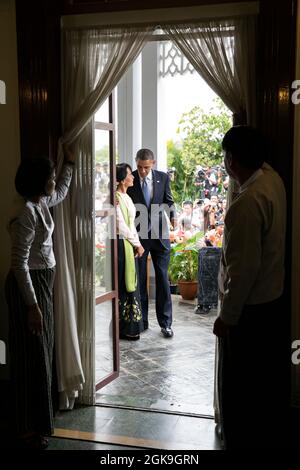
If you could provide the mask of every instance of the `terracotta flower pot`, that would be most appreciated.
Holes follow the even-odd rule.
[[[181,295],[184,300],[193,300],[197,296],[197,292],[198,282],[196,281],[178,281],[178,285],[179,289]]]

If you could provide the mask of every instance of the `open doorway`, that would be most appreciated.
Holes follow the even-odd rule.
[[[228,178],[221,163],[222,155],[220,143],[223,135],[231,125],[230,113],[206,84],[195,71],[191,65],[171,42],[149,42],[120,82],[115,93],[118,99],[115,108],[117,112],[117,158],[119,162],[127,162],[135,169],[134,159],[136,151],[142,147],[152,148],[157,158],[157,170],[168,171],[180,221],[178,232],[171,234],[173,248],[194,241],[197,249],[209,246],[220,248],[222,241],[222,223],[224,219]],[[172,299],[175,337],[170,340],[163,338],[156,320],[154,301],[150,305],[150,328],[142,334],[139,342],[120,341],[120,378],[97,391],[97,403],[102,405],[153,410],[167,412],[213,416],[214,366],[215,342],[211,327],[217,314],[216,303],[209,303],[200,307],[197,295],[191,300],[184,300],[174,284]],[[107,136],[100,123],[107,122],[108,116],[104,116],[106,102],[95,116],[95,183],[96,205],[102,196],[101,185],[107,185],[109,158],[109,148]],[[105,241],[106,227],[100,217],[96,222],[96,284],[105,284]],[[112,353],[109,347],[104,350],[109,335],[103,333],[101,318],[96,311],[96,378],[98,369],[103,369],[104,359],[111,363]],[[152,300],[155,296],[154,272],[149,264],[150,282],[149,289]],[[198,276],[198,263],[195,267]]]

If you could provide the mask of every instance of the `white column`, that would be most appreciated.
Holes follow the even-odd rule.
[[[141,106],[142,108],[141,89],[141,56],[139,56],[120,81],[118,85],[118,142],[117,149],[119,156],[119,162],[125,162],[130,164],[135,169],[135,157],[137,150],[141,147],[142,137],[141,139],[142,127],[141,119],[142,115]]]
[[[168,108],[168,104],[166,98],[167,94],[168,80],[162,78],[159,74],[159,56],[158,59],[158,65],[157,88],[157,168],[162,171],[167,171],[167,130]]]
[[[157,98],[158,56],[158,47],[156,42],[149,42],[144,48],[142,52],[142,147],[151,149],[157,160]]]
[[[134,61],[133,68],[133,73],[132,82],[133,86],[132,107],[132,155],[134,159],[137,152],[142,146],[142,58],[141,53],[135,62]]]
[[[126,161],[127,149],[127,121],[128,123],[127,114],[127,85],[129,72],[127,72],[122,78],[118,84],[117,89],[117,135],[117,151],[119,158],[119,163]]]
[[[144,47],[142,54],[142,147],[149,148],[154,152],[156,159],[156,167],[158,170],[167,171],[167,157],[165,123],[166,123],[166,104],[164,98],[164,90],[162,82],[159,78],[159,43],[151,42]]]

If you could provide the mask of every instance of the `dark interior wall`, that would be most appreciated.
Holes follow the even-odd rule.
[[[282,339],[285,343],[287,370],[291,365],[290,357],[291,339],[291,276],[292,250],[292,228],[293,218],[292,209],[293,187],[293,149],[294,127],[294,106],[291,100],[291,85],[295,78],[296,11],[296,0],[286,0],[272,3],[271,7],[268,1],[261,2],[259,54],[259,74],[258,79],[259,91],[258,120],[259,126],[269,141],[269,154],[267,158],[270,163],[280,174],[284,180],[287,194],[287,217],[286,248],[286,273],[284,299],[285,312],[283,312],[285,319],[282,323]]]
[[[270,7],[270,2],[262,1],[260,7],[259,69],[258,83],[259,87],[259,126],[270,139],[270,152],[269,159],[278,170],[289,188],[292,184],[293,129],[293,105],[291,99],[291,83],[295,79],[296,5],[296,0],[274,1]]]
[[[49,155],[55,160],[57,145],[57,140],[61,132],[60,109],[60,14],[61,2],[57,0],[42,0],[38,2],[31,0],[27,2],[16,0],[16,9],[18,56],[20,116],[21,158],[37,155]]]
[[[110,11],[139,10],[158,8],[193,6],[228,3],[237,3],[241,1],[239,0],[185,0],[143,0],[142,2],[139,0],[63,0],[63,14],[73,14],[88,13]],[[249,0],[253,2],[257,0]]]

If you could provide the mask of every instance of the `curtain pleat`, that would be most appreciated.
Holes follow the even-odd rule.
[[[233,113],[254,124],[256,95],[255,80],[255,47],[256,17],[249,16],[222,20],[198,22],[194,24],[170,25],[163,26],[165,32],[187,58],[196,70]]]

